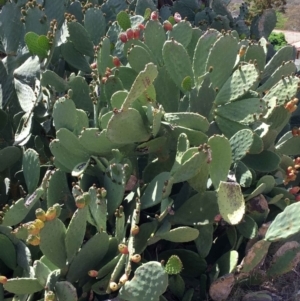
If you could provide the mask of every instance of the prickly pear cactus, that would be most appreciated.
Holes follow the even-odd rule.
[[[208,291],[214,300],[224,299],[241,277],[248,278],[260,268],[266,258],[273,256],[266,275],[270,279],[288,272],[299,262],[299,246],[289,245],[274,255],[271,251],[278,241],[284,243],[300,231],[297,221],[300,188],[296,185],[300,166],[299,128],[292,127],[290,119],[298,116],[297,97],[299,82],[296,72],[293,47],[285,46],[269,59],[266,39],[274,24],[274,12],[269,10],[254,18],[252,25],[246,24],[247,6],[242,4],[238,18],[233,19],[227,8],[228,1],[213,0],[210,8],[201,6],[197,1],[175,1],[172,6],[163,5],[156,10],[157,1],[142,0],[127,2],[122,0],[94,1],[19,1],[3,3],[0,13],[0,45],[3,56],[0,62],[0,254],[0,301],[15,294],[14,299],[38,301],[44,296],[45,300],[90,301],[117,296],[125,300],[165,300],[170,293],[181,300],[191,300],[195,290],[186,286],[185,277],[200,280],[202,299],[206,299]],[[263,230],[266,221],[272,221],[267,231]]]

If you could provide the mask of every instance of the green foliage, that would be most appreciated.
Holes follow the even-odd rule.
[[[297,131],[288,128],[291,114],[295,110],[299,78],[294,75],[293,48],[284,45],[271,59],[267,58],[267,38],[275,26],[275,12],[269,9],[254,18],[251,25],[244,23],[249,7],[242,5],[238,18],[233,19],[226,6],[229,1],[213,0],[212,9],[200,6],[194,1],[177,0],[172,7],[162,7],[156,16],[153,0],[134,1],[130,4],[117,0],[108,0],[98,7],[93,0],[86,4],[76,1],[66,2],[45,0],[41,6],[34,1],[6,2],[0,14],[1,50],[5,56],[0,63],[0,138],[0,256],[1,280],[5,294],[14,293],[21,300],[39,301],[45,295],[45,300],[96,300],[95,294],[108,299],[112,292],[124,300],[163,300],[167,290],[181,300],[192,300],[194,290],[189,283],[200,283],[204,299],[208,288],[214,300],[227,299],[219,284],[226,280],[228,294],[236,280],[233,274],[240,267],[246,278],[250,277],[271,251],[273,243],[287,239],[300,231],[298,223],[299,207],[295,195],[285,190],[296,177],[300,159],[292,157],[300,154]],[[289,272],[298,261],[299,246],[295,246],[275,258],[266,274],[270,278]],[[264,237],[258,236],[262,223],[274,220]],[[255,244],[245,253],[244,245],[250,241]],[[241,34],[253,40],[239,40]]]
[[[284,46],[287,45],[287,41],[286,41],[284,33],[280,33],[272,32],[268,38],[268,39],[273,46],[274,44],[274,49],[277,50],[278,50]]]

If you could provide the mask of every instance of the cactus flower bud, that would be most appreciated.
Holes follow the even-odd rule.
[[[3,276],[0,275],[0,284],[5,284],[7,281],[7,277]]]
[[[93,278],[97,277],[98,273],[96,270],[90,270],[88,273],[88,275],[91,277],[95,277]]]
[[[120,68],[121,63],[118,57],[114,56],[113,58],[113,62],[114,66],[118,68],[119,66]]]
[[[59,217],[61,213],[61,208],[60,204],[57,203],[53,205],[53,209],[54,207],[56,211],[56,217]]]
[[[49,207],[47,211],[45,217],[46,215],[46,220],[49,221],[50,221],[56,218],[57,212],[55,208],[53,207]]]
[[[174,19],[176,23],[180,22],[182,19],[181,15],[177,12],[174,14]]]
[[[76,207],[80,209],[84,208],[86,205],[85,200],[83,196],[84,195],[80,195],[75,198]]]
[[[117,283],[113,282],[110,282],[109,287],[111,291],[115,291],[119,288],[118,287]]]
[[[128,247],[124,244],[119,244],[118,247],[119,252],[122,254],[128,254],[129,252]]]
[[[33,235],[29,235],[26,241],[27,243],[31,245],[36,246],[40,244],[40,240],[39,236]]]
[[[91,69],[96,69],[97,67],[97,63],[95,62],[90,65]]]
[[[167,20],[163,22],[163,26],[165,31],[172,31],[173,27],[172,23]]]
[[[158,12],[157,11],[153,11],[151,14],[150,19],[153,20],[158,20]]]
[[[131,261],[135,263],[139,263],[141,260],[141,256],[138,254],[134,254],[136,255],[132,255],[130,259]]]
[[[120,278],[119,283],[121,283],[123,286],[127,280],[128,282],[128,276],[129,275],[125,274]]]
[[[128,40],[127,34],[124,32],[122,33],[120,33],[119,38],[121,41],[121,42],[126,43]]]
[[[107,196],[107,192],[105,188],[102,187],[100,190],[100,194],[101,198],[105,198]]]
[[[131,232],[132,235],[137,235],[139,232],[139,226],[138,225],[134,225],[133,227],[132,225]]]
[[[46,222],[46,214],[44,210],[40,208],[37,208],[35,212],[36,218],[44,222],[45,220]]]
[[[55,301],[56,299],[56,297],[53,291],[48,291],[45,296],[45,301]]]
[[[126,30],[126,34],[129,41],[130,40],[134,38],[134,34],[133,29],[129,28]]]

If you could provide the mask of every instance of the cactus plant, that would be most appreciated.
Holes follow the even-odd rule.
[[[125,300],[163,300],[167,289],[181,300],[191,300],[195,290],[185,287],[186,277],[200,279],[203,297],[208,289],[213,300],[224,300],[238,280],[238,261],[243,261],[241,272],[249,276],[268,254],[271,244],[286,239],[299,232],[296,218],[298,211],[298,190],[285,190],[294,186],[299,166],[298,132],[289,128],[289,119],[297,110],[299,78],[294,75],[293,50],[289,45],[282,48],[268,61],[266,38],[274,23],[274,13],[270,10],[256,17],[250,27],[244,22],[248,6],[242,5],[239,17],[234,19],[225,7],[228,1],[214,0],[211,8],[201,7],[194,1],[176,1],[173,6],[163,6],[157,11],[153,0],[128,2],[119,0],[81,2],[39,1],[5,2],[0,13],[0,47],[5,57],[0,62],[1,99],[0,106],[0,209],[0,239],[1,289],[34,301],[43,298],[47,300],[96,300],[95,295],[116,295]],[[299,247],[289,249],[273,261],[267,273],[269,279],[285,273],[299,261]],[[259,227],[269,219],[274,219],[265,236],[259,238]],[[242,242],[258,240],[248,252],[243,254]]]

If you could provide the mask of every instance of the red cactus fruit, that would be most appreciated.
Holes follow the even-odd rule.
[[[128,28],[126,31],[126,33],[128,40],[130,40],[134,38],[134,32],[132,28]]]
[[[124,244],[119,244],[118,249],[121,254],[128,254],[129,252],[128,247]]]
[[[119,66],[120,68],[121,63],[118,57],[114,56],[113,58],[113,62],[114,66],[118,68]]]
[[[121,42],[126,43],[128,40],[127,34],[125,32],[121,32],[123,33],[120,33],[119,38],[121,41]]]
[[[170,31],[174,28],[173,27],[172,23],[167,20],[163,22],[163,26],[165,31]]]
[[[157,11],[153,11],[151,14],[150,19],[153,20],[158,20],[158,12]]]

